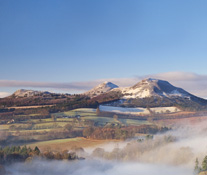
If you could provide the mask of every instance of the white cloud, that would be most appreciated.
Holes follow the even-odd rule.
[[[91,82],[79,82],[67,83],[63,83],[47,82],[40,82],[24,81],[8,80],[0,80],[0,87],[20,87],[18,88],[25,87],[42,88],[54,88],[67,89],[84,90],[90,86],[87,84]]]
[[[0,92],[0,98],[3,98],[7,96],[11,95],[11,93],[5,92]]]

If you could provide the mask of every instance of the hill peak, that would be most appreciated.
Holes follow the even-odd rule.
[[[45,92],[41,91],[31,90],[24,89],[20,89],[16,91],[13,93],[13,96],[18,97],[16,98],[21,97],[31,97],[36,95],[45,94],[50,94],[50,92],[44,91]]]
[[[92,89],[85,93],[85,95],[87,95],[93,97],[94,97],[107,92],[115,88],[118,88],[118,86],[111,82],[106,81],[102,83]]]
[[[106,81],[102,83],[97,86],[98,87],[105,86],[113,88],[118,88],[118,86],[111,82],[107,81]]]
[[[168,81],[156,79],[151,78],[147,78],[139,82],[133,86],[129,88],[124,89],[123,93],[125,94],[125,98],[144,98],[154,96],[164,97],[179,96],[186,97],[190,97],[191,94],[180,88],[178,88],[169,83]]]

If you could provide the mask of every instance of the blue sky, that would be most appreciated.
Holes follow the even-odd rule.
[[[169,72],[188,72],[197,74],[203,76],[207,75],[207,47],[207,0],[147,0],[106,0],[102,1],[94,0],[6,0],[0,0],[0,80],[6,80],[30,82],[44,82],[67,83],[96,81],[102,79],[110,79],[133,78],[139,76],[151,75]],[[10,92],[17,89],[21,86],[0,85],[0,92]],[[31,88],[39,88],[31,85]]]

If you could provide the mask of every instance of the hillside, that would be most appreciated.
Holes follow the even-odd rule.
[[[119,88],[113,89],[107,92],[96,97],[97,100],[102,103],[109,101],[114,101],[112,102],[106,103],[104,104],[110,106],[129,107],[145,107],[143,108],[152,107],[166,107],[175,106],[191,110],[195,110],[206,109],[207,101],[207,100],[198,97],[188,92],[181,88],[173,86],[169,82],[161,80],[148,78],[150,79],[145,79],[139,82],[133,86],[131,87],[123,88]]]
[[[73,98],[74,97],[69,94],[65,94],[53,93],[45,91],[38,91],[22,89],[18,89],[20,90],[15,91],[12,95],[4,98],[0,98],[0,106],[8,107],[17,106],[29,106],[46,105],[52,105],[64,103],[67,99]]]
[[[20,89],[18,90],[11,95],[16,98],[22,97],[26,97],[39,96],[47,96],[51,94],[53,94],[47,91],[40,91],[28,90],[24,89]]]

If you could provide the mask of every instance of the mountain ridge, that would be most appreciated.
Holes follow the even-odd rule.
[[[121,88],[114,84],[110,82],[104,82],[95,87],[88,91],[82,94],[76,94],[72,95],[68,94],[62,94],[52,93],[45,91],[37,91],[21,89],[16,91],[14,94],[1,100],[2,102],[4,101],[11,106],[13,104],[20,105],[27,105],[31,104],[35,105],[40,104],[50,104],[71,103],[74,107],[76,103],[80,103],[85,107],[104,104],[109,106],[126,107],[142,107],[146,108],[151,107],[169,107],[176,106],[188,110],[207,110],[207,100],[196,96],[188,92],[181,88],[174,86],[167,81],[157,79],[149,78],[141,81],[130,87]],[[90,105],[86,103],[91,103]]]

